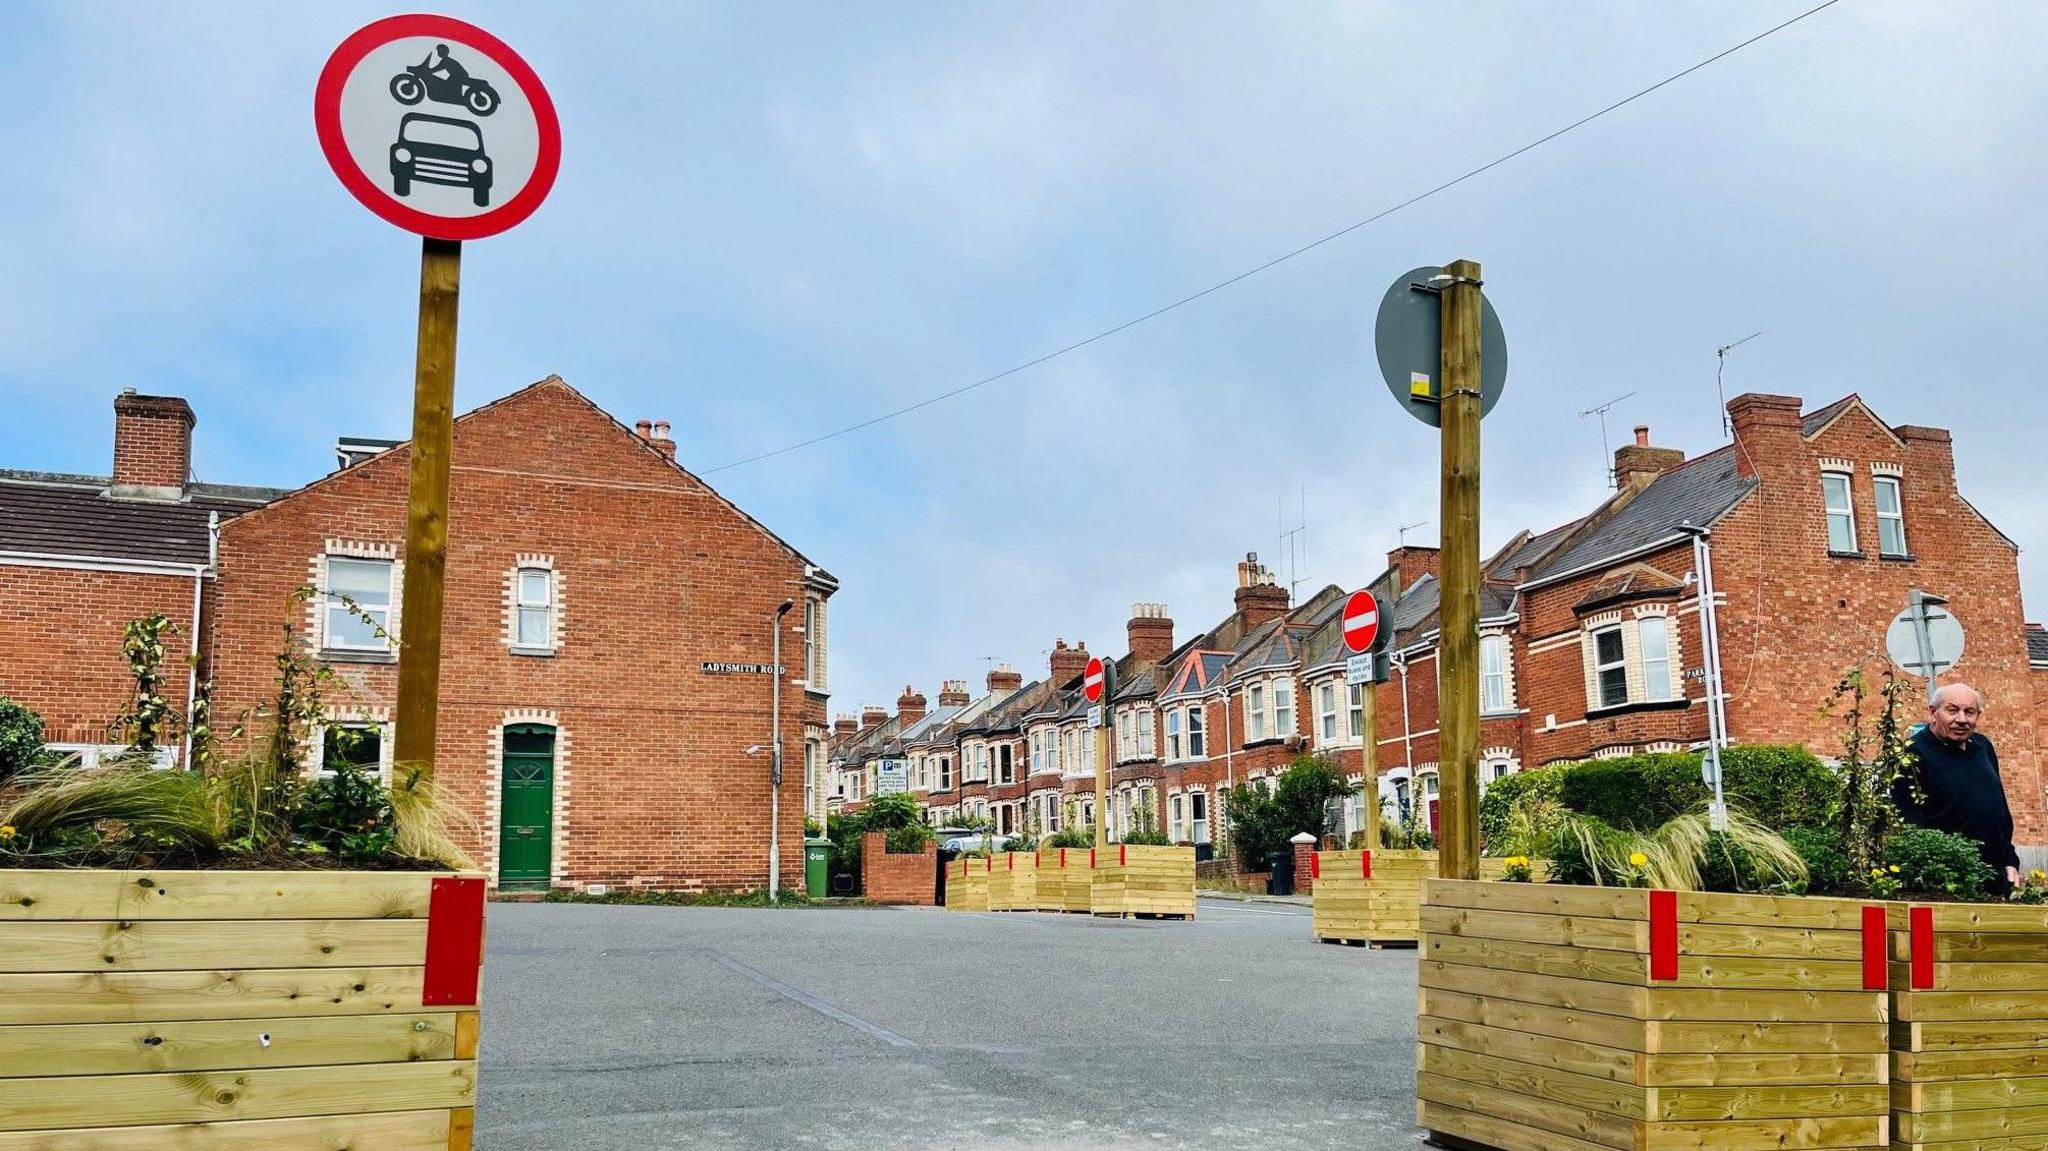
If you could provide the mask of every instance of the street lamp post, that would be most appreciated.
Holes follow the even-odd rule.
[[[794,600],[786,599],[774,611],[771,628],[771,680],[773,685],[771,704],[771,828],[769,862],[769,900],[774,903],[779,897],[780,885],[779,850],[779,797],[783,774],[783,742],[780,721],[780,702],[783,686],[783,672],[780,660],[782,621],[794,606]]]

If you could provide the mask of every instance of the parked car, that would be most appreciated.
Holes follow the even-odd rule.
[[[1018,841],[1016,837],[996,834],[965,833],[940,841],[941,848],[955,856],[968,851],[980,850],[985,847],[992,852],[1012,851]]]

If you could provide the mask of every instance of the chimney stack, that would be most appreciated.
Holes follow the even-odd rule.
[[[865,705],[861,711],[859,731],[866,731],[886,721],[888,717],[886,709],[877,705]]]
[[[907,685],[898,700],[898,717],[902,728],[906,729],[924,717],[927,710],[927,701],[924,696],[915,692],[911,686]]]
[[[1441,577],[1441,558],[1440,549],[1435,547],[1412,545],[1402,545],[1387,552],[1387,565],[1399,573],[1400,587],[1404,589],[1414,586],[1425,575]]]
[[[1090,658],[1084,642],[1070,648],[1062,638],[1056,640],[1049,662],[1051,682],[1055,689],[1062,689],[1079,678],[1085,671]]]
[[[1166,659],[1174,648],[1173,623],[1164,603],[1134,603],[1127,627],[1128,649],[1132,656],[1143,664],[1156,664]]]
[[[645,419],[636,421],[635,432],[637,437],[671,459],[675,456],[675,444],[670,435],[670,423],[665,420],[650,421]]]
[[[122,499],[170,501],[183,500],[190,471],[192,430],[197,421],[187,401],[178,397],[139,395],[131,387],[114,398],[115,417],[114,458],[109,496]]]
[[[857,721],[851,716],[842,714],[835,719],[833,727],[834,738],[843,739],[857,733],[859,729]]]
[[[964,707],[972,701],[965,680],[944,680],[938,698],[938,705],[942,707]]]
[[[1789,458],[1802,433],[1801,400],[1796,397],[1747,392],[1729,401],[1727,407],[1735,438],[1741,448],[1735,453],[1738,474],[1746,478],[1756,476],[1756,461],[1760,458],[1782,462]]]
[[[1009,663],[997,664],[987,675],[987,686],[990,694],[1005,694],[1017,691],[1022,685],[1022,676]]]
[[[1277,585],[1272,574],[1259,563],[1256,553],[1247,553],[1245,560],[1237,564],[1239,584],[1234,595],[1235,608],[1244,621],[1244,627],[1248,631],[1284,614],[1290,609],[1289,591]]]
[[[1638,425],[1635,429],[1635,442],[1616,449],[1614,456],[1614,476],[1617,489],[1641,491],[1662,474],[1684,463],[1683,450],[1651,446],[1648,425]]]

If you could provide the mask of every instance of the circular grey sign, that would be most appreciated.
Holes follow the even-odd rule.
[[[1421,266],[1396,278],[1381,301],[1374,329],[1377,361],[1391,393],[1404,410],[1428,425],[1440,427],[1441,371],[1441,307],[1438,284],[1431,282],[1444,271],[1440,266]],[[1482,293],[1481,342],[1481,416],[1491,412],[1503,393],[1507,369],[1505,332],[1491,303]]]
[[[1924,651],[1915,607],[1911,605],[1891,621],[1886,634],[1887,653],[1893,662],[1909,674],[1921,678],[1936,677],[1957,665],[1965,651],[1965,633],[1960,621],[1943,606],[1928,604],[1918,606],[1926,625]]]

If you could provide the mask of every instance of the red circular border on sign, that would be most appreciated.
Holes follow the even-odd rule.
[[[375,21],[352,34],[338,46],[321,72],[315,92],[314,111],[316,130],[323,153],[343,185],[365,206],[381,218],[405,230],[432,238],[457,241],[478,239],[504,232],[528,218],[547,196],[558,173],[561,154],[560,126],[553,103],[535,72],[511,47],[482,29],[454,18],[430,14],[406,14]],[[519,193],[495,209],[472,217],[450,218],[425,213],[399,202],[362,172],[348,150],[341,129],[339,104],[345,80],[365,55],[386,43],[411,36],[427,36],[463,42],[482,51],[507,72],[532,105],[540,141],[533,175]]]

